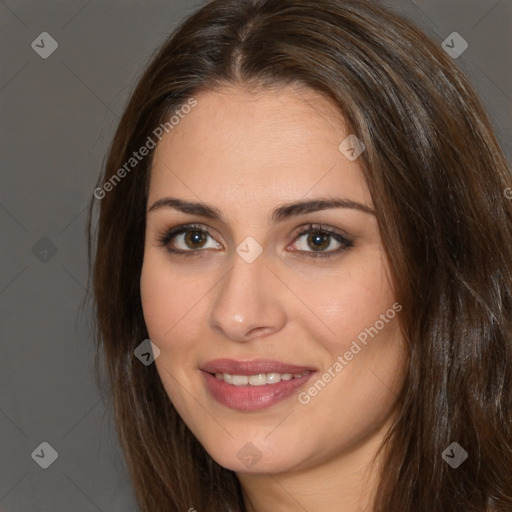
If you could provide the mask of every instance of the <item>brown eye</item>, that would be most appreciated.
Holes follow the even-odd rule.
[[[194,225],[185,225],[176,227],[165,232],[159,239],[160,244],[165,247],[171,253],[187,255],[197,255],[200,253],[205,253],[204,249],[220,249],[223,247],[216,242],[208,232],[200,226]]]
[[[195,249],[202,248],[206,241],[208,235],[203,231],[189,231],[185,233],[184,240],[185,244],[191,249]]]
[[[326,249],[330,244],[330,235],[325,233],[318,232],[314,233],[308,235],[307,242],[309,245],[314,251],[318,251]]]
[[[319,225],[310,225],[296,236],[294,245],[297,252],[309,257],[329,257],[337,255],[354,246],[353,242],[338,232]]]

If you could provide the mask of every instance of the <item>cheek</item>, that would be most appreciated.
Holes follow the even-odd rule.
[[[161,343],[166,343],[171,339],[176,339],[176,332],[180,331],[180,339],[184,331],[191,328],[198,323],[190,319],[197,313],[195,305],[202,293],[201,286],[197,281],[191,282],[174,272],[161,256],[149,252],[145,257],[142,269],[140,282],[141,300],[144,317],[150,338]]]
[[[199,324],[193,317],[196,312],[194,306],[198,301],[197,295],[199,291],[196,282],[194,287],[185,282],[184,278],[171,270],[167,262],[163,260],[162,256],[148,251],[145,256],[141,274],[140,284],[141,300],[144,318],[149,337],[161,350],[161,355],[156,359],[155,364],[161,380],[169,398],[176,408],[184,412],[188,408],[186,396],[183,392],[189,369],[189,362],[194,360],[193,356],[194,344],[188,341],[198,338],[195,330]]]
[[[173,320],[172,316],[175,311],[172,296],[168,291],[166,280],[161,278],[165,274],[159,271],[158,265],[153,264],[152,259],[146,257],[142,268],[140,284],[141,298],[141,302],[145,321],[150,337],[154,341],[161,339],[163,335],[172,325]]]
[[[367,260],[363,263],[350,265],[350,269],[342,272],[333,272],[329,279],[308,287],[306,292],[302,294],[303,302],[309,305],[319,320],[314,338],[322,341],[330,353],[344,351],[356,337],[377,323],[378,330],[384,332],[389,331],[390,321],[395,315],[394,309],[390,312],[393,316],[385,318],[386,322],[382,325],[381,315],[385,315],[395,302],[388,278],[379,258],[375,258],[370,266]],[[311,331],[311,326],[306,328]]]

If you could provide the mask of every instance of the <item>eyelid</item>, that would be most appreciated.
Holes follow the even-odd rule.
[[[292,232],[292,236],[295,240],[296,237],[301,236],[307,233],[312,232],[318,232],[328,234],[335,234],[343,238],[347,241],[351,241],[351,236],[344,230],[320,223],[307,223],[298,227]]]
[[[292,244],[295,244],[297,239],[309,233],[319,233],[329,235],[342,245],[338,249],[326,251],[310,251],[296,250],[291,252],[299,253],[306,256],[315,258],[320,257],[334,257],[342,253],[353,246],[353,238],[341,229],[318,223],[310,223],[301,226],[294,231]]]
[[[338,243],[343,244],[340,248],[328,251],[311,251],[297,250],[291,251],[310,257],[329,257],[338,255],[353,246],[353,238],[343,230],[326,225],[317,223],[307,223],[296,228],[292,233],[292,242],[287,247],[296,243],[297,239],[309,233],[319,233],[328,235],[334,238]],[[200,248],[196,249],[183,250],[179,249],[171,249],[168,244],[177,236],[192,231],[199,231],[214,239],[215,238],[210,231],[216,231],[204,224],[194,223],[188,224],[181,224],[171,228],[164,229],[158,236],[158,240],[161,246],[166,247],[168,251],[176,255],[189,256],[205,256],[209,251]]]
[[[199,231],[214,239],[211,232],[213,229],[201,224],[191,223],[189,224],[181,224],[171,228],[165,228],[158,236],[158,240],[161,246],[166,246],[177,236],[192,231]],[[169,248],[168,251],[181,254],[205,252],[204,250],[199,249],[181,250],[177,249],[173,251]]]

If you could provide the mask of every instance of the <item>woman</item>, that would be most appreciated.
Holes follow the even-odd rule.
[[[506,197],[512,183],[510,171],[475,92],[444,50],[405,20],[371,1],[356,0],[213,0],[187,19],[159,50],[138,83],[121,120],[93,201],[101,200],[96,246],[91,243],[92,209],[89,217],[90,257],[94,250],[93,283],[98,329],[98,354],[103,354],[120,437],[140,505],[144,511],[255,511],[277,510],[370,511],[495,511],[512,509],[511,381],[512,377],[512,202]]]

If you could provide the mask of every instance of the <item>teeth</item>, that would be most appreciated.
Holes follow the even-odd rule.
[[[267,384],[267,379],[266,374],[259,374],[257,375],[252,375],[248,377],[248,383],[253,386],[259,386]]]
[[[216,373],[215,376],[218,380],[223,380],[227,383],[237,386],[243,386],[247,385],[256,386],[260,386],[268,384],[275,384],[284,381],[300,378],[310,373],[311,372],[307,370],[300,374],[291,374],[287,373],[283,374],[273,372],[269,373],[264,373],[247,376],[245,375],[235,375],[224,373]]]
[[[267,373],[266,376],[266,381],[268,384],[279,383],[282,379],[282,375],[278,373]]]
[[[249,377],[244,375],[234,375],[232,376],[231,377],[231,383],[236,386],[240,386],[247,385],[249,382]]]

